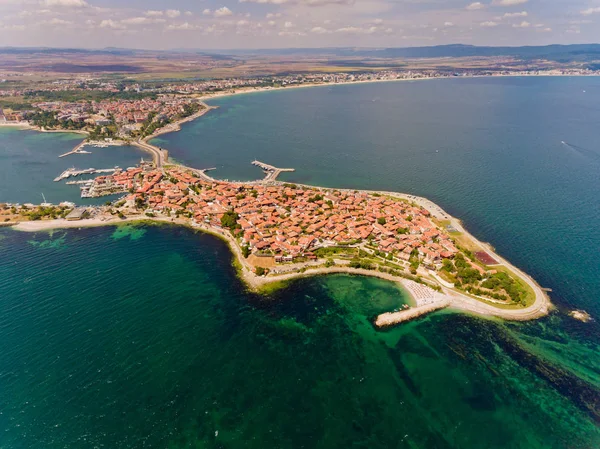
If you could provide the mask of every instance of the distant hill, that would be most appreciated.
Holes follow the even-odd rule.
[[[458,44],[418,47],[376,48],[347,47],[331,48],[304,48],[212,50],[202,49],[175,49],[167,51],[155,50],[145,50],[109,47],[101,49],[89,49],[34,47],[0,47],[0,54],[41,54],[106,55],[140,55],[157,54],[168,55],[191,53],[219,58],[230,56],[325,56],[379,58],[389,59],[402,58],[480,57],[509,56],[527,59],[533,59],[540,58],[565,62],[577,60],[587,61],[592,60],[600,60],[600,44],[584,44],[510,47],[478,46]]]
[[[540,58],[565,62],[577,60],[589,60],[600,59],[600,44],[551,45],[543,46],[501,47],[464,45],[459,44],[422,47],[381,48],[301,48],[279,49],[266,49],[212,50],[211,53],[245,56],[257,55],[276,56],[292,56],[296,55],[313,56],[325,55],[343,57],[360,57],[393,59],[398,58],[429,58],[452,57],[480,57],[509,56],[526,59],[535,59]]]

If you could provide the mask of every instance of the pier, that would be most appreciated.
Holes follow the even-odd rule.
[[[293,168],[279,168],[265,163],[257,160],[253,160],[252,164],[261,168],[266,174],[266,175],[262,182],[270,182],[275,181],[278,176],[283,172],[293,172],[296,170]]]
[[[71,177],[75,177],[86,174],[112,173],[113,173],[121,168],[117,166],[111,169],[99,169],[91,168],[80,170],[78,170],[73,167],[66,170],[53,180],[54,182],[58,182],[64,179],[67,179]]]
[[[215,179],[206,174],[206,172],[214,170],[216,170],[216,167],[212,167],[214,168],[198,169],[192,170],[203,180],[209,182],[217,182]]]
[[[83,150],[83,149],[87,142],[85,141],[83,141],[70,151],[66,153],[59,155],[59,158],[62,158],[72,154],[83,153],[90,153]]]

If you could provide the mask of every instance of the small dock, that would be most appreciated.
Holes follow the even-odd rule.
[[[63,180],[71,177],[75,177],[86,174],[113,173],[121,168],[117,166],[111,169],[99,169],[91,168],[80,170],[76,169],[73,167],[66,170],[53,180],[55,182],[59,182]]]
[[[207,182],[216,182],[216,180],[208,175],[206,172],[214,170],[216,170],[216,166],[212,168],[200,169],[194,169],[193,172],[197,174],[201,179]]]
[[[62,158],[72,154],[88,154],[92,152],[84,151],[83,149],[87,143],[86,141],[83,141],[75,147],[75,148],[68,152],[60,155],[59,158]]]
[[[270,182],[275,181],[278,176],[283,172],[293,172],[296,170],[293,168],[279,168],[265,163],[257,160],[253,160],[252,164],[261,168],[266,174],[266,175],[262,182]]]

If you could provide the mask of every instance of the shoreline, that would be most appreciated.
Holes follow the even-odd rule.
[[[210,227],[204,224],[196,225],[186,219],[161,217],[134,216],[123,219],[113,218],[106,220],[95,218],[78,221],[68,221],[64,219],[35,221],[26,221],[12,224],[12,229],[27,232],[37,232],[53,230],[117,225],[135,222],[160,223],[185,226],[191,229],[210,234],[225,241],[233,254],[234,264],[239,276],[246,285],[254,291],[258,291],[270,285],[300,278],[339,273],[376,277],[400,284],[404,290],[408,292],[417,306],[405,311],[395,312],[398,322],[404,321],[403,315],[410,311],[409,315],[414,314],[416,309],[424,308],[424,314],[442,307],[435,307],[429,311],[429,305],[442,304],[446,307],[486,317],[493,317],[519,321],[535,319],[547,315],[553,307],[547,294],[532,277],[525,273],[497,254],[490,245],[480,241],[466,231],[459,220],[447,213],[439,206],[426,198],[395,192],[360,190],[367,193],[377,193],[414,202],[428,210],[434,218],[444,217],[471,241],[487,251],[497,261],[513,272],[532,289],[535,297],[534,302],[527,307],[501,308],[496,306],[490,301],[479,299],[444,285],[427,271],[419,272],[424,284],[418,284],[405,277],[392,275],[375,270],[369,270],[344,266],[346,262],[342,260],[335,260],[336,266],[324,267],[322,261],[315,265],[307,265],[286,273],[274,273],[264,276],[254,275],[253,267],[242,254],[242,250],[235,239],[226,231]],[[426,284],[440,286],[441,292],[432,289]],[[314,186],[307,187],[328,190],[346,190],[325,188]]]
[[[45,231],[49,230],[117,225],[132,222],[153,222],[180,225],[208,233],[225,240],[234,255],[234,263],[240,277],[248,287],[256,291],[268,285],[299,278],[336,273],[377,277],[398,283],[410,294],[417,304],[417,308],[421,306],[415,294],[409,287],[409,280],[400,276],[394,276],[374,270],[357,269],[338,265],[326,268],[322,266],[309,266],[297,271],[280,274],[273,273],[266,276],[256,276],[252,271],[252,267],[242,255],[240,247],[232,236],[218,229],[211,229],[204,225],[195,225],[186,220],[158,217],[136,216],[123,219],[100,220],[96,218],[82,221],[52,220],[16,223],[12,227],[16,230],[31,232]],[[525,308],[501,308],[493,305],[493,301],[488,301],[483,298],[478,299],[448,287],[437,276],[422,271],[420,275],[429,283],[441,286],[444,295],[439,300],[451,308],[488,317],[497,317],[510,320],[528,320],[547,315],[553,306],[547,294],[532,277],[525,273],[497,254],[490,244],[479,241],[464,228],[461,221],[447,213],[439,206],[426,198],[404,193],[361,189],[362,192],[380,194],[415,202],[429,211],[433,217],[448,221],[471,242],[479,246],[523,281],[533,290],[535,301]],[[331,86],[335,85],[386,82],[465,78],[487,78],[492,76],[484,75],[473,76],[428,78],[410,78],[383,80],[374,80],[294,85],[285,87],[241,88],[206,96],[195,97],[205,106],[202,110],[156,131],[151,135],[129,144],[152,154],[158,168],[169,161],[162,149],[148,142],[161,135],[180,131],[183,123],[191,122],[218,107],[205,104],[204,100],[251,93],[258,93],[288,89]],[[43,130],[25,123],[3,125],[35,130],[42,132],[74,132],[70,130]],[[576,75],[546,74],[535,75],[496,75],[495,77],[558,76],[563,77]],[[325,190],[353,191],[357,189],[344,189],[298,184],[309,188]],[[194,169],[181,165],[183,169]],[[79,130],[78,134],[88,134]]]
[[[149,141],[162,135],[180,131],[182,124],[191,122],[205,115],[210,111],[219,108],[205,102],[215,99],[254,93],[261,93],[294,89],[346,85],[355,85],[377,83],[384,83],[439,80],[484,78],[552,77],[599,77],[600,74],[577,75],[571,74],[549,74],[528,74],[474,75],[439,77],[420,77],[389,79],[367,80],[349,81],[329,83],[308,83],[274,87],[239,87],[225,92],[221,91],[209,94],[189,94],[200,101],[205,108],[190,116],[181,119],[157,130],[153,134],[137,140],[129,142],[122,141],[122,145],[129,145],[134,146],[150,154],[157,165],[161,167],[163,163],[169,163],[168,157],[164,157],[163,149],[154,145]],[[89,136],[88,132],[80,130],[46,130],[26,122],[1,122],[0,127],[9,127],[48,133],[71,133]]]
[[[199,94],[197,98],[204,102],[214,99],[253,93],[260,93],[292,89],[346,85],[355,85],[377,83],[389,83],[407,81],[422,81],[439,80],[462,79],[489,78],[550,77],[600,77],[600,74],[577,75],[569,74],[508,74],[504,75],[474,75],[439,77],[416,77],[408,78],[386,79],[366,80],[325,83],[308,83],[298,84],[276,87],[251,87],[253,86],[235,88],[226,92],[221,91],[210,94]]]

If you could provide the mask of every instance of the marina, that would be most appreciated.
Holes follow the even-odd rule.
[[[125,143],[121,141],[91,141],[85,140],[80,143],[70,151],[62,154],[57,157],[62,158],[68,156],[72,154],[92,154],[92,152],[82,149],[86,146],[90,146],[96,148],[107,148],[110,146],[121,146]]]
[[[283,172],[293,172],[296,170],[293,168],[279,168],[265,163],[257,160],[253,160],[252,165],[258,166],[259,168],[263,169],[266,174],[265,179],[264,177],[263,182],[271,182],[276,180],[279,175]]]
[[[115,171],[120,169],[120,167],[116,166],[111,169],[99,169],[91,168],[79,170],[74,167],[68,169],[63,172],[57,177],[54,180],[54,182],[59,182],[65,179],[72,177],[76,177],[81,175],[90,174],[110,173],[114,173]]]

